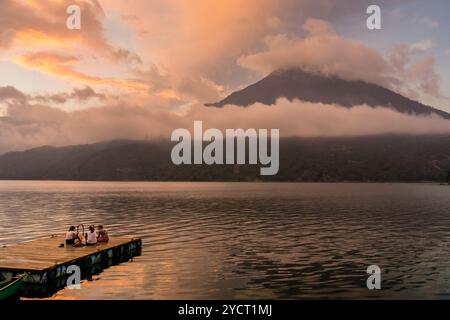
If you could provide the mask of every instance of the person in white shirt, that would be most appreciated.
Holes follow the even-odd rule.
[[[65,241],[67,245],[74,245],[75,243],[75,239],[77,238],[77,234],[74,226],[71,226],[67,232],[66,233]]]
[[[94,226],[90,226],[89,229],[89,230],[86,235],[86,245],[96,245],[97,241],[97,234],[96,234]]]

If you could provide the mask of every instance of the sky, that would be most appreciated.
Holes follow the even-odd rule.
[[[354,124],[363,114],[372,119],[371,133],[398,132],[413,133],[448,128],[438,119],[431,119],[394,117],[402,124],[392,122],[392,117],[384,110],[362,107],[354,112],[342,110],[337,106],[326,106],[320,115],[300,101],[280,101],[276,111],[256,105],[247,110],[231,106],[221,110],[212,110],[202,105],[220,100],[230,93],[255,82],[276,69],[294,66],[350,80],[361,80],[378,84],[439,109],[450,112],[450,41],[448,36],[450,3],[444,0],[417,1],[411,0],[246,0],[18,0],[1,0],[0,5],[0,153],[45,145],[65,145],[121,138],[141,139],[151,137],[169,139],[171,129],[193,125],[191,121],[204,119],[214,126],[234,125],[251,116],[253,126],[279,126],[286,135],[319,135],[367,134],[367,130]],[[381,7],[383,30],[369,30],[366,26],[366,7],[375,3]],[[81,30],[68,30],[66,8],[73,3],[81,7]],[[333,120],[338,123],[332,129],[324,123]],[[303,108],[301,112],[292,108],[290,104]],[[271,122],[266,120],[276,116],[279,121]],[[300,122],[291,123],[293,115]]]

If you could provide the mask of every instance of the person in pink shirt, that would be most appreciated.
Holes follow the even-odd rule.
[[[97,228],[97,241],[100,242],[107,242],[109,241],[109,237],[107,231],[102,227],[104,226],[100,225]]]

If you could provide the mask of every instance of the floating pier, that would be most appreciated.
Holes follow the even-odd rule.
[[[8,279],[15,276],[27,273],[28,275],[24,280],[19,292],[21,297],[32,298],[40,298],[49,297],[65,287],[69,275],[66,271],[69,266],[75,265],[81,269],[81,279],[86,279],[113,265],[128,261],[134,257],[141,255],[142,243],[140,238],[111,237],[108,243],[99,243],[94,246],[73,247],[69,246],[59,247],[65,242],[64,237],[53,236],[22,243],[0,247],[0,278]]]

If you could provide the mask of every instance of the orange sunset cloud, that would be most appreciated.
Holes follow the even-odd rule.
[[[93,76],[77,71],[72,66],[81,61],[73,56],[63,55],[45,52],[40,52],[38,53],[25,55],[17,57],[16,62],[26,67],[39,70],[52,75],[85,84],[98,85],[109,85],[115,87],[139,90],[148,90],[149,86],[137,80],[116,78],[104,78]]]

